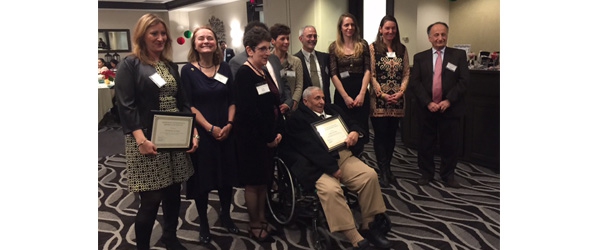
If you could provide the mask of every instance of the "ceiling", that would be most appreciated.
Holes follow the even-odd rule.
[[[120,1],[112,0],[98,0],[98,9],[115,9],[138,10],[170,11],[191,11],[238,1],[247,1],[245,0],[118,0]]]

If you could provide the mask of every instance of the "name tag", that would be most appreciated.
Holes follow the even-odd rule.
[[[350,75],[348,71],[343,71],[345,72],[341,72],[340,75],[341,79],[343,79],[349,77]]]
[[[457,66],[449,62],[448,63],[446,66],[446,68],[452,71],[452,72],[456,72],[455,71],[457,68]]]
[[[395,52],[387,52],[387,57],[390,58],[395,58],[396,56]]]
[[[259,95],[262,95],[270,92],[269,86],[264,82],[260,83],[262,84],[256,86],[257,91]]]
[[[296,72],[294,71],[286,71],[286,76],[291,77],[296,77]]]
[[[281,77],[285,77],[286,75],[286,71],[287,70],[284,69],[280,70],[280,75]]]
[[[226,84],[228,79],[227,77],[219,73],[216,73],[216,76],[215,74],[214,79],[224,84]]]
[[[165,80],[164,80],[157,72],[150,76],[148,77],[160,88],[166,84]]]

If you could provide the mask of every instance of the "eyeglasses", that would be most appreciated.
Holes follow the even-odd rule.
[[[318,35],[316,34],[310,34],[305,36],[308,38],[312,38],[317,39],[318,37]]]
[[[258,51],[264,53],[268,51],[269,51],[270,47],[269,49],[269,46],[261,46],[263,47],[258,47],[254,48],[254,51]]]

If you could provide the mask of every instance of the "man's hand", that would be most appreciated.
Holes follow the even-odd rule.
[[[447,99],[442,101],[438,104],[440,112],[442,112],[442,113],[447,109],[450,107],[450,103]]]
[[[341,171],[339,168],[333,175],[333,177],[339,180],[340,180],[340,179],[342,175]]]
[[[291,108],[286,104],[284,103],[280,105],[279,108],[282,114],[284,114]]]
[[[359,137],[359,133],[355,131],[351,131],[348,135],[345,141],[346,145],[349,147],[355,145],[357,142]]]

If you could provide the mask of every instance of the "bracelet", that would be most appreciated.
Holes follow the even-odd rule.
[[[141,142],[141,143],[137,145],[139,147],[144,144],[147,140],[146,138],[145,140]]]
[[[207,131],[211,134],[212,133],[214,129],[214,125],[212,125],[211,129]]]
[[[199,140],[200,138],[199,134],[197,134],[192,137]]]

